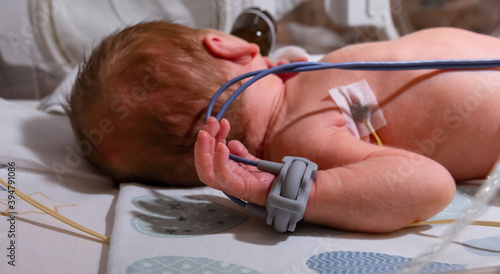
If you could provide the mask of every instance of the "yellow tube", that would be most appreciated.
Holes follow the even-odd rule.
[[[379,146],[383,146],[383,144],[380,137],[378,135],[372,125],[370,121],[367,119],[366,121],[365,119],[365,124],[367,128],[368,128],[370,132],[374,137],[376,141]]]
[[[457,219],[443,219],[439,220],[425,221],[417,222],[406,226],[409,227],[414,226],[429,225],[444,224],[448,224],[453,223],[457,221]],[[474,221],[471,225],[483,226],[500,227],[500,222],[492,221],[484,221],[478,220],[480,221]]]

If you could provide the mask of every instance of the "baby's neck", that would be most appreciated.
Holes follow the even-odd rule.
[[[249,152],[259,158],[262,158],[266,141],[272,134],[271,130],[273,127],[284,107],[284,101],[285,85],[281,79],[273,74],[262,79],[249,87],[245,94],[243,104],[243,120],[245,132],[244,142]]]

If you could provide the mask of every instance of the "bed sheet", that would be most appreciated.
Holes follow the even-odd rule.
[[[108,178],[99,175],[75,152],[76,144],[73,138],[68,120],[65,116],[48,114],[38,110],[27,104],[14,103],[0,98],[0,177],[5,180],[11,177],[15,187],[29,196],[66,217],[99,233],[109,235],[114,221],[114,204],[118,189],[114,188]],[[109,247],[98,240],[51,217],[21,199],[11,199],[8,192],[4,187],[0,187],[0,230],[0,274],[19,273],[105,273]],[[13,217],[5,215],[14,211]],[[9,165],[14,172],[9,173]]]
[[[207,188],[199,188],[190,190],[153,188],[135,184],[122,184],[115,211],[115,219],[109,256],[108,273],[389,273],[394,272],[438,242],[447,225],[409,227],[392,233],[371,234],[342,231],[300,222],[295,232],[282,234],[276,232],[261,219],[253,216],[226,198],[220,192]],[[446,272],[500,266],[500,232],[498,228],[471,226],[466,228],[462,235],[426,268],[427,272]],[[439,219],[456,218],[468,205],[473,195],[479,186],[478,182],[459,183],[457,194],[453,203],[434,218]],[[500,198],[481,213],[481,219],[500,221]]]
[[[92,167],[77,157],[76,147],[67,118],[62,115],[48,114],[30,107],[0,99],[0,113],[2,132],[0,136],[0,178],[7,179],[9,163],[15,163],[15,182],[18,189],[67,217],[100,233],[111,237],[110,245],[106,245],[98,240],[60,222],[38,210],[20,199],[16,200],[14,227],[9,216],[0,216],[0,273],[327,273],[333,269],[335,273],[386,273],[401,267],[437,242],[447,226],[441,225],[406,228],[392,233],[370,234],[341,231],[300,222],[295,233],[278,234],[257,217],[251,215],[225,197],[222,193],[206,187],[190,189],[155,188],[132,183],[123,183],[119,189],[113,187],[108,179],[95,172]],[[442,272],[500,266],[500,228],[469,226],[429,267],[429,272]],[[441,219],[457,217],[469,203],[480,182],[458,183],[458,191],[453,203],[434,218]],[[480,220],[500,221],[500,194],[481,214]],[[9,213],[8,192],[0,188],[0,212]],[[14,251],[15,266],[9,265],[11,250],[10,240],[15,240]],[[12,227],[16,238],[8,238]]]

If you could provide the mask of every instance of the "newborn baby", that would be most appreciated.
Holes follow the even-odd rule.
[[[500,75],[496,70],[460,70],[362,71],[329,70],[267,76],[248,88],[232,105],[220,123],[211,116],[205,125],[204,113],[214,92],[227,81],[244,73],[276,66],[275,62],[261,56],[257,45],[213,29],[192,29],[164,22],[149,22],[129,27],[104,39],[81,68],[71,96],[68,113],[78,140],[92,145],[85,156],[98,168],[117,182],[132,181],[174,186],[194,186],[202,183],[258,205],[265,205],[274,175],[228,160],[229,152],[250,159],[262,159],[279,162],[285,156],[301,156],[319,165],[303,220],[338,228],[372,232],[390,231],[433,216],[452,201],[455,191],[455,180],[485,178],[500,153],[498,116]],[[326,55],[321,61],[326,62],[488,58],[498,57],[499,39],[458,29],[440,28],[417,32],[397,40],[349,46]],[[221,96],[214,109],[214,116],[232,92],[234,87]]]
[[[242,103],[246,132],[244,145],[237,141],[226,142],[226,136],[229,131],[229,123],[223,120],[220,124],[212,117],[199,135],[195,150],[196,167],[201,180],[208,185],[249,202],[265,205],[274,176],[228,160],[228,152],[251,159],[260,158],[279,162],[283,156],[290,155],[308,158],[319,165],[318,175],[313,185],[304,217],[306,221],[347,229],[375,232],[395,230],[413,222],[428,219],[441,210],[453,199],[455,191],[454,181],[485,177],[499,156],[499,114],[497,108],[500,104],[500,75],[496,69],[484,70],[426,70],[377,72],[329,70],[301,73],[285,82],[276,76],[271,76],[249,87]],[[398,40],[350,46],[324,56],[323,62],[374,61],[493,58],[498,57],[497,48],[500,44],[499,39],[456,29],[433,29],[414,33]],[[359,140],[346,125],[346,116],[329,92],[352,88],[365,88],[364,80],[377,101],[385,121],[374,135],[362,136]],[[378,136],[385,145],[379,147],[374,136]],[[264,67],[251,66],[255,69]]]

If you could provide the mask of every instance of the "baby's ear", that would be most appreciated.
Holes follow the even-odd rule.
[[[260,49],[256,44],[250,43],[236,37],[229,35],[225,35],[212,33],[208,33],[203,39],[203,43],[208,52],[212,54],[215,57],[243,64],[248,62],[252,60],[259,53]]]

